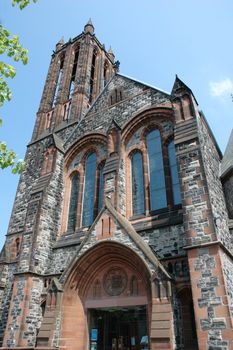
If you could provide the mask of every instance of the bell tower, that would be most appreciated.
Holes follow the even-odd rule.
[[[111,78],[117,72],[117,64],[114,63],[115,57],[111,48],[106,52],[105,46],[99,42],[94,33],[94,27],[90,19],[84,27],[84,31],[78,36],[65,43],[63,37],[56,45],[55,50],[52,55],[48,73],[43,92],[37,116],[36,122],[33,134],[32,141],[44,136],[72,122],[79,121],[83,117],[104,87]]]

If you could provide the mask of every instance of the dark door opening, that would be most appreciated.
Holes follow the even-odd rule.
[[[146,310],[146,306],[138,306],[133,308],[127,307],[119,308],[97,309],[89,309],[90,350],[135,350],[148,349],[147,313]]]

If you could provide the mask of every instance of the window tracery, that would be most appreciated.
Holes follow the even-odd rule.
[[[150,124],[146,128],[140,125],[140,128],[135,131],[127,141],[126,146],[128,157],[130,175],[129,179],[126,179],[128,190],[128,194],[132,201],[128,200],[128,215],[134,219],[138,215],[152,215],[157,212],[163,210],[170,210],[178,205],[181,205],[181,197],[179,179],[174,141],[170,139],[171,133],[165,135],[163,128],[154,124]]]

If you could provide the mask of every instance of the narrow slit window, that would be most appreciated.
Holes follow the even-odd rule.
[[[178,173],[176,158],[175,148],[174,141],[171,141],[168,146],[169,163],[171,176],[172,189],[173,197],[173,201],[174,205],[177,205],[181,203],[181,197],[179,180]]]
[[[150,210],[152,211],[164,208],[167,206],[166,190],[165,181],[164,170],[162,149],[160,132],[157,128],[147,134],[146,139],[148,153],[149,167],[149,178],[150,200]]]

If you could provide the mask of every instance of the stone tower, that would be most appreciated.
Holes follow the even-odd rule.
[[[233,306],[233,286],[232,197],[232,136],[222,163],[221,152],[190,88],[177,77],[170,94],[118,73],[118,64],[111,49],[107,52],[95,36],[93,23],[89,21],[80,35],[66,43],[61,38],[53,53],[31,141],[27,148],[25,169],[20,179],[5,244],[0,256],[0,343],[2,348],[85,350],[89,349],[104,350],[174,349],[197,350],[233,350],[232,312]]]

